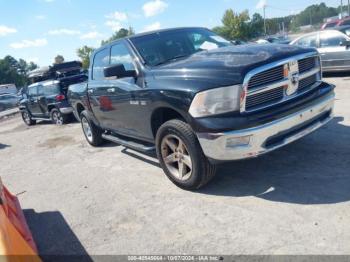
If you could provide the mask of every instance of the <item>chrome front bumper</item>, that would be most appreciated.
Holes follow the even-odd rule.
[[[311,133],[332,120],[333,116],[334,98],[334,92],[320,102],[300,111],[275,121],[259,126],[243,130],[225,132],[223,133],[196,133],[199,141],[205,155],[212,160],[223,161],[237,160],[255,157],[277,149]],[[281,140],[268,146],[266,142],[282,134],[286,134],[286,136],[281,136]],[[293,130],[294,127],[298,130],[291,132],[288,136],[289,130]],[[303,124],[306,125],[303,129]],[[311,123],[307,125],[310,121]]]

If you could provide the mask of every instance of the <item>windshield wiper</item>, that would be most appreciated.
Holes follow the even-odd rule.
[[[167,60],[165,60],[154,65],[155,66],[157,66],[169,63],[170,62],[174,61],[181,58],[189,57],[191,55],[178,55],[180,56],[176,56],[171,58]]]

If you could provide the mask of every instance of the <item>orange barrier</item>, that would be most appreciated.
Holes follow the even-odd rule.
[[[28,227],[17,197],[13,196],[2,184],[1,179],[0,180],[0,255],[6,256],[4,261],[14,262],[25,261],[41,261],[37,254],[37,249],[31,233]]]

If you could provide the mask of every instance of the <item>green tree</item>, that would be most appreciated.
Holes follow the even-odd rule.
[[[239,39],[246,40],[250,38],[250,27],[248,21],[249,23],[249,14],[247,10],[244,11],[240,13],[236,13],[231,9],[227,9],[222,19],[223,26],[215,27],[213,30],[220,35],[230,40]]]
[[[258,37],[264,34],[264,20],[262,16],[258,13],[254,13],[251,20],[249,26],[250,24],[250,36],[253,37]]]
[[[132,35],[136,34],[135,33],[132,27],[127,28],[129,29],[122,28],[118,31],[113,34],[109,39],[105,40],[104,39],[101,43],[102,46],[118,39],[126,37]]]
[[[57,55],[54,60],[54,64],[59,64],[64,63],[65,59],[64,58],[62,55]]]
[[[0,84],[9,84],[14,83],[17,87],[21,87],[25,86],[29,83],[28,76],[27,78],[28,72],[29,72],[34,69],[38,66],[32,62],[28,64],[25,60],[21,59],[17,60],[11,56],[7,56],[3,59],[0,59]]]
[[[84,69],[88,69],[90,64],[90,57],[94,50],[94,48],[87,46],[83,46],[77,50],[77,56],[81,59],[82,63]]]

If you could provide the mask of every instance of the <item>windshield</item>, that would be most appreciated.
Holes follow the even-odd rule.
[[[197,28],[195,29],[181,29],[159,32],[136,37],[130,39],[140,54],[143,58],[147,65],[155,66],[169,62],[180,58],[187,57],[193,54],[201,51],[210,50],[225,46],[232,45],[230,42],[210,31],[206,29]]]

